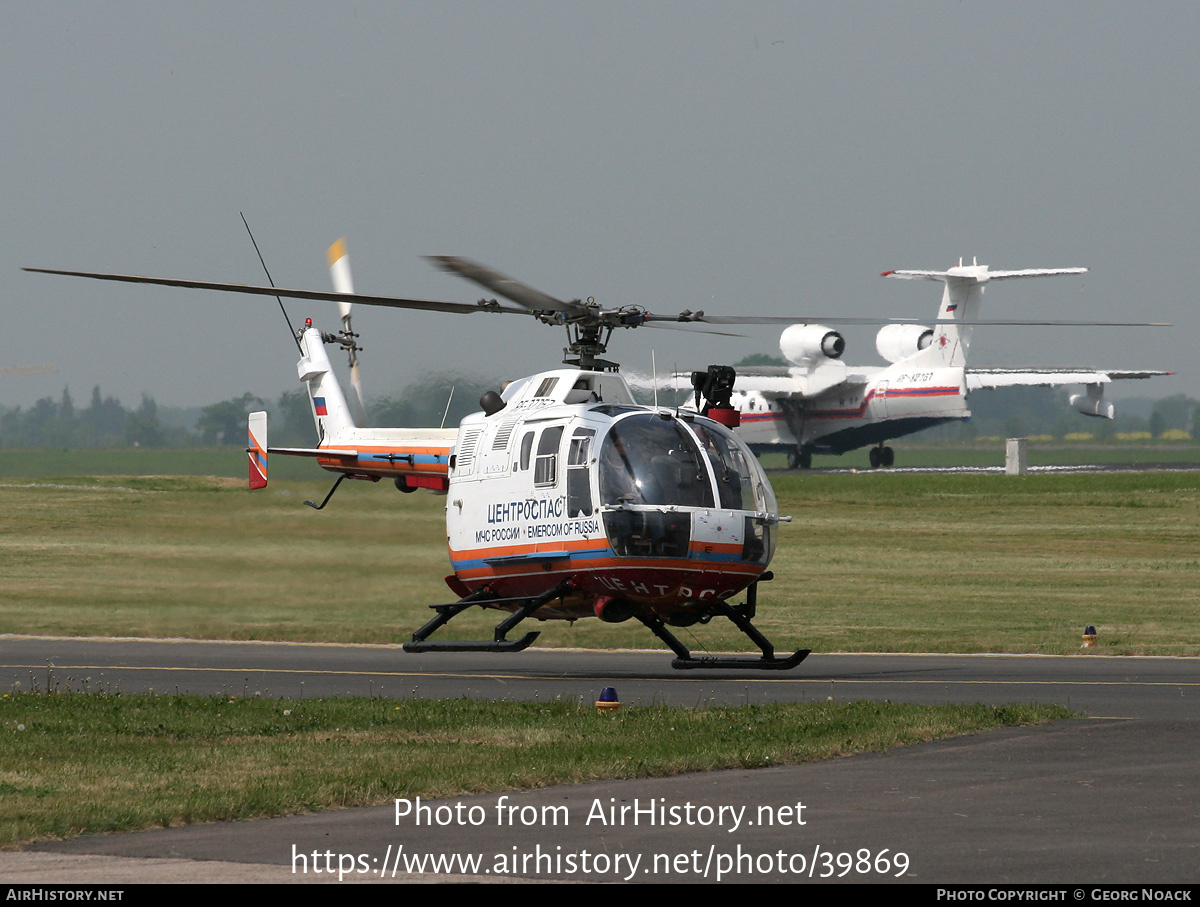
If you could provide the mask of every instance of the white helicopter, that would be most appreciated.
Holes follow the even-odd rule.
[[[884,367],[848,367],[841,359],[846,343],[839,333],[819,323],[794,324],[783,331],[779,348],[791,367],[741,369],[731,404],[742,415],[738,433],[756,453],[786,450],[789,468],[810,468],[814,453],[841,454],[870,444],[870,467],[892,467],[895,453],[885,442],[946,422],[969,419],[968,395],[973,390],[1020,385],[1035,386],[1085,385],[1086,392],[1070,396],[1070,406],[1084,415],[1112,419],[1115,407],[1104,396],[1104,385],[1114,380],[1137,379],[1173,374],[1167,371],[1025,368],[1019,369],[967,368],[968,351],[986,287],[991,281],[1086,273],[1086,268],[992,270],[975,262],[966,266],[961,262],[945,271],[913,270],[885,271],[883,277],[941,282],[945,285],[935,327],[895,323],[884,325],[877,334],[876,349],[891,365]],[[1068,322],[1009,322],[1004,324],[1064,324]]]
[[[402,493],[420,489],[447,496],[446,531],[453,574],[445,579],[458,600],[432,606],[436,615],[403,644],[405,651],[520,651],[534,641],[537,631],[511,641],[506,635],[525,618],[574,620],[592,615],[607,623],[637,619],[674,651],[674,668],[791,669],[810,653],[803,649],[781,658],[754,625],[758,584],[769,579],[779,517],[771,483],[748,447],[731,429],[738,416],[728,405],[734,376],[728,366],[694,374],[693,385],[709,401],[702,412],[637,405],[616,363],[601,358],[613,330],[669,322],[705,322],[703,313],[658,316],[637,306],[607,309],[592,301],[559,300],[467,259],[438,256],[431,261],[521,306],[505,306],[493,299],[467,304],[354,294],[344,245],[336,242],[329,254],[334,293],[28,268],[43,273],[340,302],[343,327],[338,334],[321,333],[309,318],[295,336],[300,352],[298,376],[308,389],[318,438],[314,448],[269,448],[266,412],[250,415],[248,451],[251,488],[267,486],[270,454],[308,457],[340,477],[317,509],[323,508],[344,479],[391,480]],[[530,375],[480,398],[481,409],[454,428],[357,428],[324,347],[330,342],[350,352],[354,386],[360,390],[349,302],[457,313],[524,314],[568,330],[565,368]],[[718,616],[729,618],[760,650],[759,657],[696,656],[667,628],[706,623]],[[510,612],[487,641],[439,641],[429,636],[473,605]],[[744,603],[730,602],[744,590]]]
[[[754,625],[758,583],[768,580],[780,517],[772,487],[747,443],[734,432],[740,417],[731,404],[736,374],[726,365],[691,374],[697,410],[637,405],[616,363],[602,358],[614,329],[705,324],[789,323],[790,316],[709,316],[699,311],[660,316],[635,305],[605,309],[594,300],[560,300],[484,266],[459,257],[432,257],[431,262],[517,304],[515,308],[489,298],[470,304],[354,294],[344,247],[339,241],[329,251],[334,292],[29,268],[38,273],[335,302],[341,305],[342,331],[322,334],[309,319],[294,336],[301,355],[297,373],[309,392],[319,442],[312,448],[269,448],[266,413],[251,414],[248,450],[251,488],[266,486],[270,453],[308,457],[340,477],[317,509],[322,509],[344,479],[390,480],[404,493],[420,489],[447,496],[446,527],[453,574],[445,580],[459,600],[431,606],[436,614],[403,645],[405,651],[520,651],[535,640],[537,631],[511,641],[506,636],[525,618],[574,620],[592,615],[607,623],[637,619],[674,652],[674,668],[791,669],[810,653],[804,648],[782,658]],[[348,350],[355,387],[359,390],[356,338],[350,324],[350,303],[458,313],[520,314],[567,329],[566,368],[538,373],[482,395],[479,412],[466,417],[457,429],[357,428],[324,348],[329,342]],[[760,649],[760,657],[694,656],[669,629],[707,622],[725,616]],[[488,641],[441,641],[430,636],[473,605],[508,612]],[[839,318],[812,322],[861,323],[875,319]],[[729,601],[745,590],[744,603]]]

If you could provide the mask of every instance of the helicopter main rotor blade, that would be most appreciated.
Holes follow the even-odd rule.
[[[702,333],[711,335],[742,338],[748,335],[724,331],[709,330],[698,326],[694,326],[690,323],[679,323],[655,321],[651,320],[642,326],[658,329],[678,330],[693,333]]]
[[[650,314],[647,320],[653,322],[669,321],[674,322],[722,325],[747,324],[851,324],[913,323],[919,323],[919,318],[881,318],[838,316],[823,317],[809,316],[733,316],[709,315],[702,311],[683,310],[680,314],[673,316]]]
[[[265,287],[249,285],[104,273],[35,268],[22,268],[27,272],[235,293],[366,305],[461,314],[480,312],[534,316],[550,324],[545,315],[548,309],[565,315],[564,323],[577,321],[631,327],[669,323],[725,325],[752,324],[827,324],[831,325],[884,324],[1035,326],[1108,327],[1171,327],[1170,323],[1142,322],[1035,320],[977,320],[897,318],[764,316],[719,316],[685,310],[676,316],[642,312],[627,322],[619,310],[599,311],[578,301],[564,302],[511,279],[493,270],[461,258],[444,256],[430,259],[445,269],[464,276],[525,307],[517,308],[506,307],[493,300],[470,304],[396,297]],[[616,316],[616,322],[609,322],[605,316]]]
[[[1080,321],[1058,320],[992,320],[984,321],[976,320],[956,321],[952,319],[939,319],[927,323],[934,326],[955,324],[973,326],[989,325],[998,326],[1059,326],[1082,327],[1172,327],[1173,323],[1151,322]]]
[[[828,317],[808,316],[730,316],[708,315],[701,311],[693,312],[686,310],[677,316],[648,315],[648,320],[656,322],[666,320],[679,322],[723,325],[744,324],[812,324],[846,325],[917,324],[928,326],[948,325],[969,326],[1062,326],[1085,327],[1171,327],[1171,323],[1151,322],[1136,322],[1011,319],[1001,320],[980,320],[901,318],[884,318],[833,316]]]
[[[22,268],[29,272],[124,282],[209,290],[254,295],[276,296],[342,303],[357,303],[366,305],[467,314],[478,312],[530,315],[525,309],[506,308],[497,304],[480,303],[470,304],[391,297],[291,289],[177,279],[156,278],[140,276],[33,268]]]
[[[425,256],[440,269],[457,274],[491,291],[531,310],[546,310],[575,313],[583,304],[560,300],[522,283],[489,267],[458,256]]]

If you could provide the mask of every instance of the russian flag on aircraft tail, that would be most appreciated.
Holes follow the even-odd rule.
[[[316,415],[321,416],[328,416],[326,405],[325,397],[313,397],[313,403]]]

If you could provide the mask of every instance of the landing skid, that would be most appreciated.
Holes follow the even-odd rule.
[[[544,605],[571,592],[573,587],[570,581],[564,581],[553,589],[534,598],[493,598],[487,589],[479,590],[452,604],[432,605],[437,615],[414,633],[411,640],[403,643],[404,651],[412,653],[431,652],[518,652],[528,647],[540,634],[535,630],[516,640],[507,640],[506,634]],[[773,646],[752,623],[756,608],[756,583],[747,588],[747,603],[735,606],[719,601],[700,620],[706,624],[710,616],[725,616],[759,647],[762,653],[760,659],[720,656],[695,656],[667,627],[661,617],[654,613],[635,616],[676,654],[671,666],[677,669],[705,669],[788,670],[795,667],[809,655],[811,650],[801,649],[784,658],[776,657]],[[432,634],[462,612],[476,605],[490,607],[519,604],[510,616],[496,626],[492,640],[464,641],[435,641],[428,639]],[[761,579],[771,578],[768,572]]]
[[[417,653],[433,651],[446,652],[519,652],[526,648],[541,634],[537,631],[531,631],[518,640],[506,640],[507,633],[523,620],[545,604],[566,594],[572,588],[569,580],[540,596],[533,598],[492,598],[487,590],[480,590],[454,603],[431,606],[438,614],[413,634],[412,640],[405,642],[402,647],[406,652]],[[495,628],[493,640],[465,641],[432,641],[427,638],[463,611],[475,605],[491,606],[521,603],[518,608]]]
[[[744,610],[745,606],[732,606],[722,603],[715,607],[713,612],[727,617],[761,649],[763,655],[758,659],[721,656],[693,656],[688,648],[671,632],[657,615],[641,616],[637,618],[676,654],[671,666],[678,670],[699,669],[720,669],[789,670],[795,667],[807,657],[811,651],[802,649],[785,658],[775,657],[773,646],[753,625]]]
[[[747,599],[743,605],[730,605],[725,602],[719,602],[713,607],[712,615],[721,615],[729,619],[760,648],[762,655],[759,659],[721,656],[693,656],[687,647],[668,630],[662,619],[653,613],[647,616],[638,615],[638,619],[676,654],[671,666],[678,670],[701,669],[720,669],[789,670],[795,667],[809,655],[811,650],[801,649],[784,658],[775,657],[774,646],[751,622],[756,613],[757,583],[774,577],[768,571],[746,589]]]

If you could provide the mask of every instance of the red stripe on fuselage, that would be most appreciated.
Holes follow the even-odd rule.
[[[961,390],[957,386],[924,388],[889,388],[883,396],[887,399],[893,397],[910,399],[914,398],[944,396],[958,396]],[[863,418],[872,400],[876,395],[876,391],[872,390],[864,398],[859,406],[853,409],[831,410],[809,410],[805,415],[807,419],[852,419]]]

